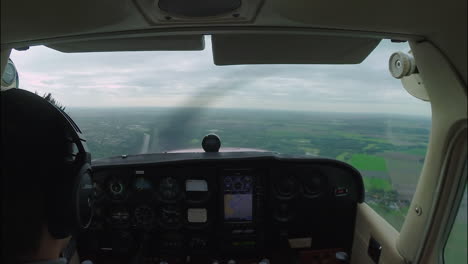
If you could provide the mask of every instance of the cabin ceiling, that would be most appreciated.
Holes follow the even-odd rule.
[[[199,17],[180,19],[176,16],[171,19],[163,20],[165,12],[159,9],[157,0],[89,0],[71,1],[49,0],[37,1],[15,0],[1,0],[1,41],[2,49],[34,45],[40,45],[66,41],[100,38],[104,36],[121,36],[128,34],[146,36],[150,34],[187,34],[195,32],[202,34],[230,33],[248,30],[260,31],[265,30],[306,31],[322,33],[330,31],[338,34],[351,34],[400,39],[425,40],[432,42],[448,58],[466,84],[467,78],[467,0],[459,0],[437,1],[433,0],[355,1],[333,0],[242,0],[241,8],[224,16],[203,18]],[[238,17],[233,16],[235,12],[239,12]]]

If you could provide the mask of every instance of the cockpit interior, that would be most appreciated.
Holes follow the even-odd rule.
[[[467,0],[431,1],[390,1],[226,0],[147,0],[19,1],[1,0],[1,54],[2,96],[22,87],[23,81],[54,84],[52,79],[40,80],[39,75],[21,73],[28,60],[11,61],[16,54],[26,54],[38,46],[72,57],[81,54],[154,51],[169,52],[201,51],[211,46],[212,64],[222,68],[249,65],[360,65],[384,39],[390,43],[407,43],[410,49],[377,59],[385,62],[385,73],[397,80],[412,99],[426,102],[430,109],[427,141],[422,154],[407,152],[399,159],[414,161],[419,167],[411,196],[406,201],[400,226],[396,228],[384,214],[400,201],[382,204],[378,211],[366,198],[380,195],[366,189],[369,185],[360,163],[375,164],[382,156],[353,163],[351,159],[322,157],[311,148],[303,151],[309,155],[296,155],[246,146],[236,149],[227,147],[215,132],[194,140],[200,149],[114,155],[92,159],[85,148],[87,135],[63,112],[61,116],[76,133],[76,140],[80,142],[77,157],[82,153],[90,180],[76,183],[83,189],[75,198],[90,208],[90,216],[73,236],[69,244],[68,263],[195,264],[284,264],[463,263],[466,259],[466,235],[450,245],[452,230],[466,230],[466,193],[467,171]],[[385,140],[377,137],[361,147],[371,149]],[[450,260],[445,256],[450,247],[463,252]],[[344,132],[345,140],[362,139],[362,135]],[[372,177],[382,178],[388,175],[376,168]],[[53,65],[56,61],[41,58],[42,66]],[[15,113],[2,113],[2,127],[4,116],[15,119]],[[409,135],[402,144],[413,141],[418,136]],[[130,65],[124,75],[135,74]],[[402,173],[399,180],[405,183],[407,175]],[[348,81],[352,82],[358,77],[350,74]],[[206,47],[206,36],[210,36],[210,45]],[[203,102],[203,96],[193,95],[198,100]],[[80,90],[71,88],[63,94]],[[333,134],[331,128],[322,134]],[[165,64],[152,67],[165,69]],[[177,72],[177,67],[164,70]],[[369,77],[365,82],[378,82]],[[392,189],[390,183],[381,188]],[[276,96],[285,96],[282,89]],[[330,123],[325,116],[321,122]],[[319,99],[309,104],[320,104]],[[89,67],[83,63],[80,70]],[[238,101],[249,100],[239,96]],[[279,126],[289,126],[281,121]]]

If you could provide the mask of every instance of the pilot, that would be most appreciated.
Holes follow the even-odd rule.
[[[64,160],[69,151],[65,135],[66,133],[64,124],[51,107],[47,107],[48,102],[44,103],[45,99],[32,93],[16,88],[1,92],[2,172],[2,263],[67,263],[71,257],[63,254],[70,244],[71,234],[67,229],[63,232],[51,228],[53,224],[64,223],[59,217],[60,213],[67,211],[66,207],[57,210],[57,203],[67,200],[67,197],[60,198],[56,194],[56,189],[68,189],[67,181],[73,179],[64,168]],[[59,176],[63,181],[57,180]]]

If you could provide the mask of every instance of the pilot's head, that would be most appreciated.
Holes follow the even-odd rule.
[[[41,97],[29,92],[17,88],[1,92],[2,138],[2,240],[2,250],[3,262],[26,262],[35,260],[58,259],[61,250],[66,246],[72,232],[76,217],[70,209],[77,203],[76,199],[77,195],[70,195],[76,188],[71,185],[77,185],[76,169],[69,169],[74,167],[75,161],[70,161],[70,157],[74,158],[70,143],[72,139],[63,118],[57,108]]]

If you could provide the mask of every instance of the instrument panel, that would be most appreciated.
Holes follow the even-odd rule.
[[[354,227],[356,204],[362,202],[364,193],[362,179],[358,171],[346,164],[335,160],[282,157],[277,154],[257,156],[253,154],[244,158],[240,152],[219,157],[191,158],[183,154],[172,154],[172,160],[161,161],[160,154],[145,155],[143,163],[141,155],[127,160],[107,159],[94,165],[94,182],[96,189],[95,216],[89,229],[78,236],[79,253],[90,258],[115,257],[124,263],[137,256],[145,258],[179,256],[215,256],[219,259],[226,255],[248,256],[260,255],[265,256],[283,250],[320,249],[337,248],[350,253]]]

